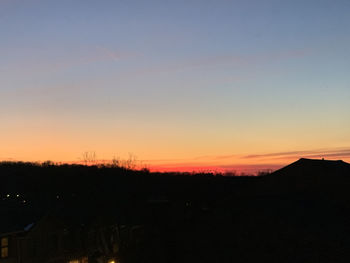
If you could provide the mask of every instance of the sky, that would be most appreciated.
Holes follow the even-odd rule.
[[[109,160],[114,157],[127,158],[131,152],[141,162],[154,170],[180,170],[184,171],[214,169],[249,171],[278,168],[302,157],[350,160],[350,2],[346,0],[200,0],[137,0],[0,0],[0,160],[79,162],[84,152],[95,152],[98,159]]]

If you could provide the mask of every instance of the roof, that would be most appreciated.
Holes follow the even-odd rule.
[[[34,212],[26,211],[28,209],[14,209],[3,207],[0,206],[0,235],[2,235],[12,233],[25,232],[29,231],[40,218],[40,216]]]
[[[341,160],[337,160],[311,159],[302,158],[297,161],[273,173],[272,175],[285,176],[291,176],[295,177],[304,176],[330,176],[334,177],[335,176],[350,175],[350,164],[347,163]]]

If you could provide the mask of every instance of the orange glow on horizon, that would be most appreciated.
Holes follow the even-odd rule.
[[[240,165],[226,167],[218,166],[172,166],[151,166],[150,169],[151,172],[169,172],[192,173],[217,173],[241,175],[254,175],[258,172],[263,171],[274,171],[282,167],[283,165]]]
[[[291,163],[301,158],[338,160],[342,160],[346,162],[350,162],[350,148],[329,148],[331,149],[308,150],[281,152],[271,152],[255,154],[246,154],[208,155],[204,155],[197,157],[190,157],[186,156],[174,159],[168,158],[172,153],[163,154],[164,159],[155,158],[157,155],[151,152],[149,156],[153,158],[134,158],[133,168],[138,169],[146,168],[153,172],[201,172],[224,173],[230,172],[238,174],[255,174],[260,171],[264,171],[268,170],[273,171]],[[41,163],[50,160],[55,163],[80,164],[88,165],[95,164],[108,164],[112,163],[111,158],[105,158],[97,153],[94,162],[84,161],[82,154],[78,155],[72,154],[68,154],[64,151],[55,151],[51,150],[49,155],[48,148],[42,148],[36,147],[33,151],[29,144],[26,151],[20,151],[23,155],[16,158],[2,158],[3,161],[20,161],[37,162]],[[128,154],[124,154],[120,159],[123,163],[129,159]],[[36,159],[35,156],[49,156],[52,158],[46,158]],[[16,152],[17,148],[15,144],[11,152]],[[106,156],[115,156],[110,151]],[[181,155],[175,153],[174,156],[177,157]],[[64,158],[61,156],[67,156]],[[71,157],[79,156],[75,158]]]

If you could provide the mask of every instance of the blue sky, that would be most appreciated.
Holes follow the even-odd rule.
[[[350,146],[350,117],[350,92],[348,72],[350,61],[350,1],[230,1],[226,0],[208,1],[100,1],[0,0],[0,118],[5,128],[0,142],[4,145],[0,158],[39,160],[46,159],[73,161],[85,150],[94,150],[104,159],[133,152],[142,159],[183,159],[192,162],[197,156],[229,154],[267,154],[275,152],[319,150]],[[230,160],[231,164],[243,162],[238,158]]]

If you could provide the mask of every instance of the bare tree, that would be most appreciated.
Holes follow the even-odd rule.
[[[113,158],[110,165],[112,166],[110,167],[116,167],[125,169],[130,170],[135,170],[139,165],[140,167],[139,162],[140,164],[142,163],[138,161],[136,156],[134,154],[130,153],[127,159],[122,159],[118,157],[113,157]]]
[[[111,163],[111,166],[115,168],[121,167],[121,161],[119,157],[116,157],[114,156]]]
[[[96,164],[96,153],[93,151],[89,152],[87,151],[82,154],[82,159],[85,165],[91,165]]]
[[[129,152],[129,156],[128,159],[124,160],[121,161],[121,167],[126,168],[124,169],[132,170],[136,169],[137,165],[137,158],[134,154],[130,153]]]

